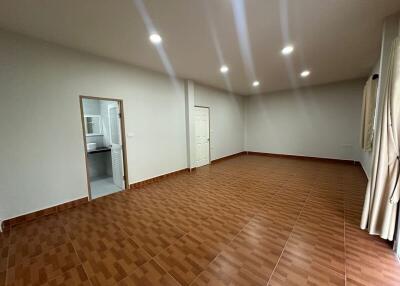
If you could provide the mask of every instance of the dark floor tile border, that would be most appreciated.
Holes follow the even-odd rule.
[[[249,151],[245,151],[241,153],[243,153],[249,155],[255,155],[271,157],[286,158],[296,159],[303,160],[307,160],[324,161],[334,163],[348,164],[355,165],[361,165],[359,161],[347,160],[339,159],[327,158],[315,157],[307,156],[295,155],[281,154],[271,153],[257,152]]]
[[[196,170],[196,166],[195,168],[187,168],[176,171],[159,176],[142,181],[131,184],[130,185],[130,189],[137,189],[146,185],[154,183],[162,180],[168,177],[187,172],[194,171]],[[234,154],[224,157],[217,159],[211,161],[211,165],[212,164],[235,157],[246,154],[244,153],[246,152],[241,152]]]
[[[188,168],[184,168],[186,169],[183,169],[169,173],[159,176],[155,177],[142,181],[134,183],[130,185],[130,189],[137,189],[150,184],[160,181],[168,177],[169,177],[183,173],[189,172],[191,170]],[[192,171],[196,169],[194,168],[190,169],[192,170]]]
[[[30,213],[5,220],[2,222],[1,229],[6,232],[10,230],[13,226],[28,222],[36,219],[41,217],[57,213],[67,209],[75,207],[84,204],[88,202],[88,197],[83,197],[85,198],[82,198],[71,201],[51,207],[41,210]]]
[[[88,197],[86,197],[48,208],[34,212],[9,219],[3,221],[1,227],[2,231],[9,231],[11,227],[16,225],[37,219],[37,218],[56,213],[88,202]],[[220,158],[211,161],[211,164],[213,164],[236,157],[243,155],[255,155],[271,157],[290,158],[294,159],[323,161],[337,163],[357,165],[360,165],[360,162],[356,161],[314,157],[303,156],[295,155],[279,154],[259,152],[247,151],[237,153]],[[192,171],[194,171],[196,168],[189,169],[189,168],[179,170],[149,179],[140,182],[134,183],[130,185],[130,189],[137,189],[144,186],[160,181],[168,177]]]
[[[213,164],[226,160],[231,159],[235,157],[242,156],[240,155],[244,155],[247,153],[244,151],[242,152],[241,152],[230,155],[216,159],[211,161],[211,164]]]

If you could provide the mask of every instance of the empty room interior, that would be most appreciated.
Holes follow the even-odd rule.
[[[400,195],[400,0],[120,0],[63,0],[21,1],[3,0],[0,6],[0,286],[51,285],[224,286],[293,285],[400,285],[400,217],[398,204]]]

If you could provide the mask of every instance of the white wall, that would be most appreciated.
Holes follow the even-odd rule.
[[[195,114],[194,105],[195,107],[194,98],[194,82],[190,80],[185,80],[185,96],[186,118],[185,116],[186,126],[187,160],[187,165],[190,170],[196,167],[195,160],[196,155],[195,140],[196,142],[195,135],[195,123],[194,112]]]
[[[118,98],[123,99],[125,108],[126,132],[135,134],[132,138],[127,138],[129,177],[131,183],[181,169],[187,166],[186,149],[185,106],[183,81],[178,81],[177,91],[167,76],[142,70],[129,66],[13,34],[0,31],[0,130],[1,134],[0,149],[0,221],[9,218],[87,196],[86,175],[79,101],[79,95]]]
[[[363,79],[307,88],[291,91],[286,91],[248,97],[246,104],[246,151],[307,156],[338,159],[359,160],[360,149],[359,145],[360,123],[362,99],[362,93],[365,80]]]
[[[243,97],[226,92],[206,87],[196,84],[194,88],[194,104],[197,106],[204,106],[210,108],[210,138],[211,160],[213,160],[241,152],[244,150],[244,99]]]
[[[187,141],[193,139],[187,133],[190,112],[190,105],[210,106],[211,140],[211,159],[213,160],[245,150],[344,159],[358,160],[359,154],[358,145],[362,92],[365,80],[351,81],[299,90],[282,92],[245,98],[196,84],[190,83],[190,97],[186,94],[183,80],[177,80],[175,86],[167,76],[24,37],[16,34],[0,31],[0,133],[0,221],[13,217],[87,196],[86,175],[79,101],[79,95],[123,99],[125,111],[129,181],[133,183],[191,166]]]

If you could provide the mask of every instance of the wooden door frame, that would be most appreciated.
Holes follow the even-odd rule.
[[[212,161],[211,156],[211,112],[210,112],[211,110],[209,106],[206,106],[196,105],[193,107],[198,108],[204,108],[208,109],[209,125],[209,161],[208,165],[210,165]]]
[[[89,96],[80,95],[79,98],[81,119],[83,140],[84,142],[84,148],[86,171],[87,182],[88,194],[89,200],[92,200],[92,196],[91,192],[89,172],[88,165],[88,159],[87,144],[85,128],[84,117],[83,103],[83,99],[99,100],[110,101],[114,101],[118,103],[119,107],[119,111],[121,115],[120,118],[120,122],[122,146],[123,155],[124,179],[125,188],[122,191],[130,188],[129,181],[128,171],[127,156],[126,142],[125,127],[125,122],[123,101],[122,99],[110,98],[99,97]]]

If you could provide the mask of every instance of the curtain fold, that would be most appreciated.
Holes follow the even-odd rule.
[[[363,99],[362,111],[361,118],[361,129],[360,140],[361,148],[365,151],[372,151],[374,133],[373,135],[374,118],[376,103],[377,81],[372,78],[372,75],[366,83],[364,88]]]
[[[382,95],[380,109],[378,115],[378,120],[373,149],[373,159],[372,174],[367,186],[360,228],[364,229],[368,229],[369,234],[378,235],[384,239],[393,240],[395,228],[399,195],[400,184],[398,181],[400,169],[399,164],[400,106],[400,37],[394,40],[391,52],[388,67],[388,78],[383,87],[384,91]]]

